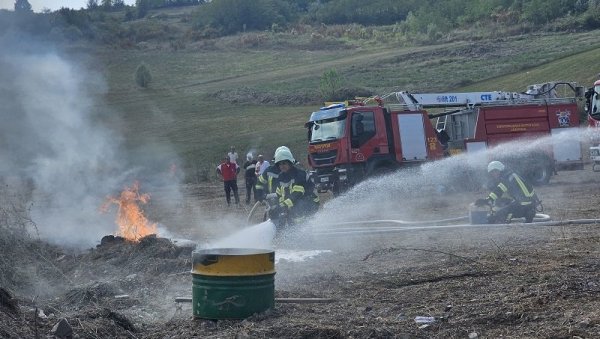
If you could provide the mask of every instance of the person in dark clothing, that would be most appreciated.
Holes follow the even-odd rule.
[[[318,209],[319,203],[319,197],[313,192],[313,187],[307,178],[307,173],[303,170],[295,166],[295,160],[287,147],[281,146],[276,150],[275,154],[274,165],[268,167],[258,179],[256,186],[259,199],[264,199],[267,195],[272,193],[276,194],[279,205],[276,208],[269,211],[269,218],[273,220],[277,224],[282,215],[287,216],[289,222],[293,224],[297,223],[303,218],[315,213]]]
[[[436,130],[436,134],[439,141],[442,146],[442,151],[443,149],[445,157],[450,155],[448,150],[450,138],[446,130],[442,129],[440,130]]]
[[[247,159],[243,166],[245,172],[246,200],[246,205],[250,204],[251,198],[253,192],[255,202],[257,200],[256,187],[255,187],[257,180],[256,172],[256,168],[257,160],[254,160],[252,154],[249,153],[247,156]]]
[[[507,169],[504,164],[498,161],[491,161],[488,166],[488,172],[494,181],[494,186],[486,199],[478,199],[474,205],[481,206],[489,205],[493,206],[493,212],[489,217],[489,223],[510,223],[512,218],[524,218],[526,223],[531,223],[535,216],[537,207],[539,200],[532,186],[516,173]]]

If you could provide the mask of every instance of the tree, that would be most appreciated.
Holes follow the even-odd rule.
[[[107,11],[111,10],[112,6],[112,0],[101,0],[101,7],[106,11]]]
[[[339,90],[341,81],[340,77],[334,68],[324,72],[320,80],[320,90],[325,100],[336,100],[336,95]]]
[[[269,29],[275,23],[281,26],[290,21],[291,13],[290,6],[288,3],[276,0],[257,0],[253,1],[241,0],[222,0],[218,1],[211,1],[202,6],[196,17],[196,27],[203,29],[210,27],[221,31],[226,34],[250,30],[260,30]]]
[[[150,10],[150,5],[149,0],[136,0],[137,16],[138,18],[142,18],[145,17],[148,12],[149,8]]]
[[[137,85],[143,88],[147,88],[151,82],[152,78],[150,71],[146,65],[146,64],[142,62],[137,68],[135,74],[135,80]]]
[[[16,12],[22,12],[20,13],[28,12],[32,12],[32,8],[28,0],[16,0],[14,6],[15,13]]]
[[[126,7],[124,0],[113,0],[113,4],[112,5],[114,10],[120,10]]]
[[[98,8],[98,0],[88,0],[87,3],[87,9],[90,10],[94,10]]]

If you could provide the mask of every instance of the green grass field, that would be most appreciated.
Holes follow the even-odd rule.
[[[166,159],[179,158],[187,179],[195,182],[213,178],[212,170],[231,145],[235,145],[241,156],[251,149],[269,156],[280,145],[289,145],[299,161],[306,162],[306,131],[303,125],[312,111],[319,108],[319,79],[326,70],[335,69],[342,79],[342,87],[365,88],[376,94],[383,94],[397,90],[421,92],[503,90],[522,91],[530,84],[551,81],[575,81],[587,87],[593,83],[600,69],[597,65],[600,46],[596,31],[581,33],[540,34],[473,41],[459,41],[427,46],[402,47],[395,43],[386,44],[344,40],[310,45],[309,49],[303,48],[311,38],[272,33],[249,33],[217,40],[208,45],[198,46],[191,45],[177,50],[158,45],[137,49],[96,50],[93,67],[102,72],[108,81],[109,89],[104,99],[110,108],[120,116],[117,127],[126,137],[126,147],[142,158]],[[253,94],[278,98],[299,96],[314,97],[311,104],[274,105],[251,100]],[[133,81],[135,69],[142,62],[147,64],[154,79],[148,89],[138,88]],[[247,47],[243,42],[251,37],[260,42]],[[240,92],[248,94],[238,98]]]

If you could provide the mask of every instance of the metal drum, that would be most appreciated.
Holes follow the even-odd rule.
[[[192,291],[193,314],[195,318],[214,319],[244,319],[256,313],[262,312],[274,307],[274,262],[275,256],[274,251],[262,249],[234,248],[219,248],[196,251],[192,252],[192,278],[193,282]]]
[[[489,206],[477,206],[474,204],[470,204],[469,209],[469,218],[470,224],[476,225],[481,224],[488,224],[488,218],[489,210],[490,212]]]

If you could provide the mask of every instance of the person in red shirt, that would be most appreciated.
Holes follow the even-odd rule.
[[[230,206],[231,202],[231,191],[233,191],[236,206],[239,205],[239,199],[237,181],[237,176],[240,171],[240,167],[235,163],[230,161],[230,159],[228,156],[223,159],[222,163],[218,166],[216,170],[218,175],[222,178],[224,184],[224,188],[226,197],[227,205]]]

